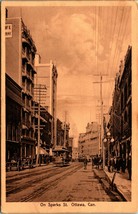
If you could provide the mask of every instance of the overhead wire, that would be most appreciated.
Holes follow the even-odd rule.
[[[128,11],[126,14],[126,20],[124,24],[124,30],[122,34],[122,38],[120,42],[120,44],[122,44],[123,46],[125,39],[125,38],[127,35],[126,28],[127,30],[127,24],[129,20],[130,17],[129,16],[130,12]],[[118,57],[115,69],[116,71],[118,67],[119,69],[119,61],[120,63],[119,58],[121,61],[122,59],[120,59],[120,58],[121,52],[120,50]],[[128,43],[128,45],[129,45],[129,44]],[[127,47],[126,46],[126,48],[127,48]],[[127,51],[127,50],[126,49],[126,51]]]
[[[115,15],[115,18],[113,26],[113,31],[111,37],[111,46],[110,57],[108,61],[107,70],[108,75],[109,73],[109,71],[110,59],[112,55],[112,48],[114,39],[114,35],[117,21],[116,23],[117,19],[117,17],[118,7],[117,7]]]
[[[121,14],[121,22],[118,29],[117,39],[116,42],[117,40],[116,45],[114,50],[113,48],[114,52],[113,54],[114,58],[113,56],[113,62],[110,69],[109,74],[110,76],[111,71],[113,71],[112,67],[113,69],[113,65],[115,62],[115,58],[117,53],[118,41],[120,34],[123,24],[124,11],[124,7]],[[108,101],[108,105],[113,105],[110,103],[112,99],[113,93],[114,84],[111,85],[112,89],[113,90],[109,90],[111,91]],[[113,35],[112,38],[113,38],[112,43],[113,46],[114,37],[115,35]],[[112,33],[116,34],[115,33],[117,30],[117,28],[115,32],[115,26],[114,28],[114,32]],[[117,19],[119,16],[118,17],[116,12],[116,22],[117,20]],[[110,55],[111,59],[112,59],[112,58]]]
[[[109,25],[109,31],[107,33],[109,37],[109,43],[112,37],[112,30],[113,32],[112,28],[113,24],[112,25],[113,21],[113,7],[111,7],[110,13],[107,15],[112,18],[111,19],[107,18],[110,20]],[[108,92],[108,88],[106,86],[105,95],[107,95]],[[110,60],[110,59],[109,57],[107,64],[108,64],[107,66],[108,68]],[[108,79],[109,77],[109,71],[107,67],[107,71]],[[110,49],[110,43],[109,45],[109,51]],[[109,96],[106,96],[106,98],[107,97]]]
[[[112,69],[110,70],[114,71],[113,66],[114,68],[115,59],[117,54],[119,50],[118,49],[118,42],[121,30],[122,25],[123,25],[124,11],[124,7],[123,7],[121,15],[121,21],[119,27],[117,37],[117,41],[116,39],[117,42],[116,43],[114,55],[113,59],[112,68],[111,66]]]
[[[121,46],[124,44],[121,44],[121,39],[119,39],[118,40],[118,46],[116,50],[116,56],[114,60],[114,66],[113,70],[116,74],[118,71],[117,69],[116,71],[117,67],[119,67],[120,64],[119,59],[122,60],[120,59],[121,51]],[[123,23],[126,23],[125,22],[125,13],[124,15],[124,19]],[[124,24],[123,25],[121,31],[122,32],[123,32],[123,28]],[[123,33],[120,35],[120,38],[122,37],[121,36]]]

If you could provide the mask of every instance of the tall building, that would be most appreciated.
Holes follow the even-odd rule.
[[[16,159],[20,158],[20,152],[21,134],[21,111],[22,107],[21,92],[22,89],[21,88],[15,81],[6,74],[6,162],[13,160],[18,160]]]
[[[62,123],[58,118],[57,120],[57,144],[56,145],[62,146],[64,143],[64,131]]]
[[[81,158],[84,156],[87,156],[88,158],[97,154],[99,154],[99,126],[97,122],[90,122],[92,123],[88,123],[86,127],[86,132],[84,133],[80,133],[79,138],[78,150],[79,154],[78,154],[80,159]]]
[[[120,85],[121,103],[121,144],[120,153],[126,157],[127,160],[129,153],[131,153],[131,142],[132,124],[132,89],[131,91],[132,83],[132,77],[131,79],[132,71],[131,63],[132,55],[132,48],[133,47],[129,46],[124,60],[124,67],[123,71],[120,76]]]
[[[22,102],[23,106],[21,114],[22,128],[20,148],[21,154],[21,158],[29,157],[34,158],[35,156],[35,134],[34,136],[35,128],[34,123],[35,123],[33,111],[34,99],[33,101],[34,87],[34,76],[36,72],[34,65],[34,61],[36,52],[36,47],[34,42],[29,31],[23,22],[22,18],[18,17],[16,18],[6,18],[6,29],[8,29],[8,33],[6,37],[6,72],[22,89]]]
[[[123,62],[122,60],[119,69],[119,71],[116,76],[115,83],[115,89],[114,89],[112,105],[110,115],[109,127],[112,137],[113,135],[114,141],[111,145],[111,151],[113,155],[124,157],[128,158],[129,153],[131,153],[131,139],[132,119],[132,111],[131,113],[132,105],[132,97],[131,86],[132,88],[131,77],[132,73],[131,66],[131,61],[132,47],[130,46],[129,45],[126,55]]]
[[[35,85],[45,85],[47,89],[47,93],[44,95],[42,101],[41,100],[41,99],[39,100],[40,104],[44,106],[52,116],[53,120],[51,126],[52,124],[51,131],[52,129],[51,145],[52,143],[54,148],[57,144],[57,105],[57,78],[58,76],[57,69],[53,62],[51,60],[50,63],[41,63],[41,58],[39,54],[36,54],[35,63],[36,68],[37,72],[35,80]],[[44,98],[45,96],[45,100],[44,102]]]
[[[72,147],[72,160],[74,161],[78,160],[78,147]]]

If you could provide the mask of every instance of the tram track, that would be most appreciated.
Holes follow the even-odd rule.
[[[68,173],[72,167],[73,167],[73,171],[75,168],[75,171],[79,168],[83,167],[81,166],[69,166],[67,167],[62,168],[60,167],[56,167],[56,170],[53,169],[55,168],[53,167],[48,170],[43,171],[43,175],[42,177],[42,173],[40,177],[40,172],[41,174],[40,170],[37,174],[38,177],[36,179],[36,174],[33,174],[33,180],[31,176],[31,180],[27,180],[25,181],[24,179],[29,178],[30,178],[31,174],[30,176],[23,176],[24,180],[20,178],[11,179],[12,181],[12,183],[10,181],[10,180],[8,181],[10,185],[9,186],[7,185],[6,191],[6,195],[7,197],[11,195],[11,194],[15,194],[25,190],[25,189],[39,185],[39,192],[42,188],[45,189],[44,187],[45,185],[47,190],[47,184],[48,180],[56,177],[54,176],[59,176],[60,174],[65,172],[66,171],[68,175]],[[15,184],[11,185],[16,181],[19,180],[17,181],[22,180],[22,184],[21,181],[19,184]],[[37,189],[33,191],[31,191],[32,193],[30,194],[34,195],[34,192],[37,192]],[[42,184],[44,180],[46,184],[41,186],[41,182]],[[54,178],[54,182],[55,182],[55,180]],[[54,170],[54,172],[52,171]],[[31,189],[33,190],[33,188]]]
[[[29,169],[31,170],[26,173],[22,174],[18,174],[15,176],[13,175],[6,178],[6,184],[11,184],[13,182],[23,179],[28,178],[33,176],[37,177],[35,176],[40,175],[40,172],[37,172],[35,168],[35,171],[32,170],[34,169]],[[53,171],[54,165],[52,168],[48,169],[46,168],[41,170],[41,175],[47,173],[51,171]]]
[[[58,183],[64,179],[64,178],[68,176],[68,173],[70,173],[70,175],[76,172],[76,170],[80,169],[81,168],[83,167],[81,166],[78,166],[74,167],[71,171],[67,170],[66,171],[66,172],[59,177],[55,179],[52,181],[51,181],[46,185],[44,184],[40,187],[34,191],[34,192],[27,196],[22,198],[20,201],[21,202],[27,202],[31,201],[36,198],[39,198],[44,192],[45,194],[45,191],[50,189],[52,186],[52,188],[58,185]]]
[[[56,168],[56,170],[53,175],[53,169],[55,168],[50,168],[52,169],[46,170],[42,173],[41,174],[41,178],[40,175],[40,171],[37,173],[33,172],[35,173],[32,173],[29,175],[18,178],[13,179],[12,178],[12,183],[11,182],[11,180],[8,181],[8,183],[6,182],[7,184],[9,183],[10,185],[15,182],[23,180],[22,181],[23,182],[18,185],[17,184],[15,189],[15,187],[10,188],[12,189],[8,189],[9,187],[8,188],[8,184],[6,189],[7,189],[6,194],[8,197],[8,195],[13,193],[17,193],[23,189],[23,190],[29,187],[33,184],[45,180],[43,179],[47,179],[60,173],[60,168]],[[31,180],[28,180],[24,181],[24,179],[28,178],[27,179],[30,177],[31,177]],[[49,174],[47,173],[52,172]],[[37,175],[38,177],[38,178],[36,177]]]

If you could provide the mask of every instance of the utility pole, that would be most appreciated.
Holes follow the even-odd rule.
[[[38,166],[39,164],[39,156],[40,150],[39,152],[40,148],[40,102],[38,102],[38,140],[37,153],[36,165]],[[40,91],[40,89],[38,90]],[[40,93],[41,92],[39,92],[39,93]]]
[[[38,137],[37,143],[38,143],[37,147],[37,151],[36,166],[40,165],[39,164],[39,160],[40,148],[40,131],[41,127],[39,126],[41,126],[40,122],[41,104],[43,100],[45,100],[46,93],[47,89],[45,85],[40,84],[36,84],[34,88],[34,95],[38,106],[34,106],[34,111],[35,109],[38,113],[38,125],[36,125],[37,129],[36,127],[38,135]]]
[[[101,108],[101,128],[100,143],[100,148],[102,148],[103,163],[103,169],[104,167],[105,159],[104,161],[105,157],[104,150],[104,146],[102,141],[103,135],[103,105],[102,90],[102,74],[100,77],[100,94]]]
[[[105,150],[103,142],[103,105],[102,90],[102,83],[104,83],[102,79],[104,75],[105,76],[108,76],[106,75],[99,74],[94,76],[100,76],[100,81],[98,82],[94,82],[92,83],[96,83],[100,84],[100,104],[101,110],[100,108],[101,112],[101,119],[100,123],[101,121],[100,126],[101,126],[100,133],[101,131],[100,136],[100,143],[101,153],[103,160],[103,169],[105,166],[105,153],[104,148]]]
[[[100,114],[99,112],[97,116],[96,114],[97,117],[95,118],[97,118],[100,125],[99,136],[100,141],[99,142],[99,154],[101,155],[103,150],[102,147],[102,141],[101,136],[103,132],[102,133],[103,129],[103,122],[102,118],[104,115],[104,113],[103,113],[105,109],[106,106],[100,103],[100,105],[95,106],[99,109],[97,110],[100,110]],[[102,98],[102,91],[100,91],[101,95],[101,100]],[[101,115],[102,112],[102,117]],[[102,110],[101,108],[102,106]]]
[[[65,110],[65,116],[64,129],[64,149],[66,146],[66,118],[67,112]]]

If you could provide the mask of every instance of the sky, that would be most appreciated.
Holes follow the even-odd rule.
[[[100,86],[99,82],[101,74],[103,77],[102,92],[104,109],[104,113],[107,113],[112,102],[112,97],[114,86],[114,79],[119,69],[120,61],[124,59],[127,51],[128,45],[131,45],[131,8],[127,6],[118,6],[110,7],[112,6],[99,7],[93,6],[89,7],[85,6],[48,6],[40,7],[9,7],[9,17],[22,17],[25,24],[29,30],[35,43],[37,50],[41,57],[41,62],[45,63],[51,60],[56,64],[58,72],[57,105],[57,116],[61,121],[65,121],[65,111],[66,113],[66,119],[70,124],[70,134],[75,138],[75,144],[77,144],[77,140],[78,134],[86,131],[86,126],[88,122],[99,121],[100,90]]]

